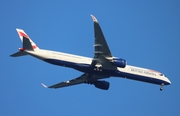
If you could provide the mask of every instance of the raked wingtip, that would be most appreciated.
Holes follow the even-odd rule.
[[[42,82],[41,84],[44,88],[48,88],[49,87],[44,84]]]
[[[91,14],[90,16],[92,17],[93,21],[98,23],[98,21],[95,16]]]

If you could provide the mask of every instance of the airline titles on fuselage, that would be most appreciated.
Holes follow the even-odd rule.
[[[130,68],[132,72],[142,73],[140,74],[144,73],[144,74],[156,76],[157,75],[153,72],[151,72],[144,70],[134,68]]]

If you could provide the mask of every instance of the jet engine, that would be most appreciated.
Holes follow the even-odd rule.
[[[95,87],[100,89],[107,90],[109,89],[110,83],[106,81],[97,81],[93,82],[93,83]]]
[[[118,67],[125,68],[127,63],[127,61],[121,58],[113,58],[112,64]]]

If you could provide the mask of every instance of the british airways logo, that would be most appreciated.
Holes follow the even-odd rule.
[[[156,76],[156,73],[147,71],[148,70],[144,70],[133,68],[131,68],[131,71],[134,72],[144,74]]]

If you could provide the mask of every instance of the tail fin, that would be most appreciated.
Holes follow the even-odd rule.
[[[30,38],[22,29],[16,29],[20,38],[23,43],[23,49],[30,50],[35,50],[39,49],[37,46]]]
[[[28,50],[32,51],[40,49],[37,47],[37,46],[30,38],[22,29],[16,29],[20,38],[23,44],[21,49],[20,47],[19,50],[19,51],[9,56],[15,57],[27,55],[26,51],[25,53],[24,50]]]

